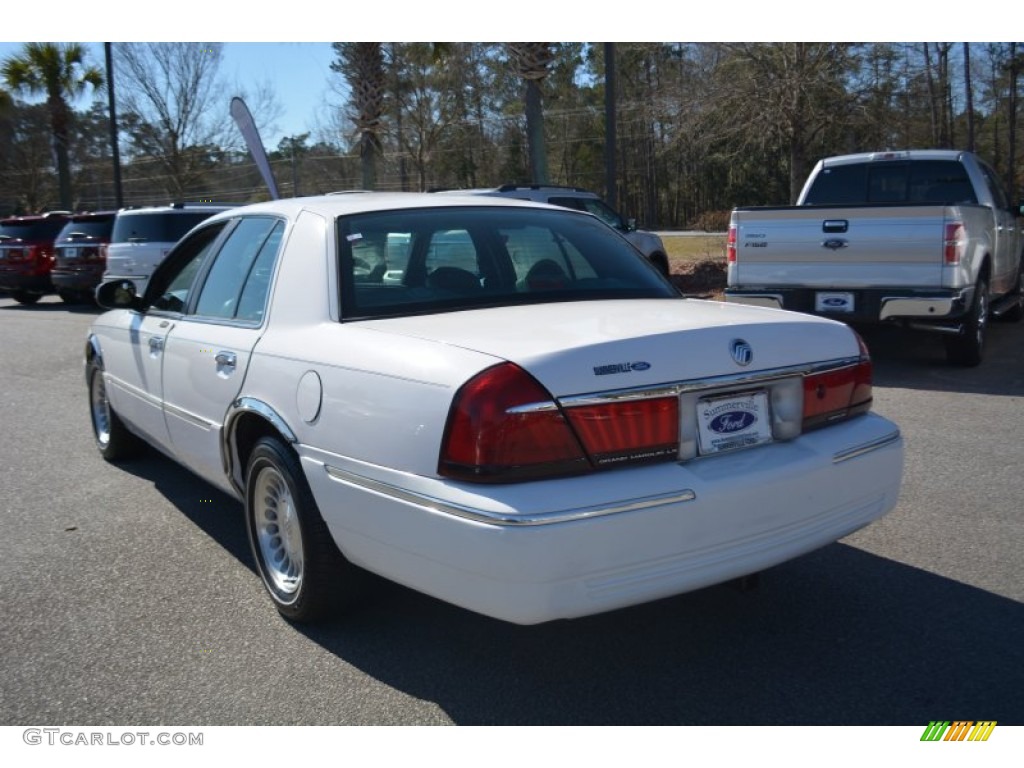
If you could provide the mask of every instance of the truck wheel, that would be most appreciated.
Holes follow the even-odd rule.
[[[671,273],[668,259],[666,255],[659,252],[655,252],[650,255],[649,259],[664,277],[669,278]]]
[[[958,335],[946,337],[947,361],[952,364],[967,367],[977,366],[982,361],[988,315],[988,283],[983,277],[977,282],[973,303]]]
[[[1018,271],[1018,283],[1016,291],[1018,302],[1015,306],[1001,315],[1001,319],[1011,322],[1019,322],[1024,316],[1024,256],[1022,258]]]

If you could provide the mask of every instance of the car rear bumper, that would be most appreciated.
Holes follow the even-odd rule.
[[[585,616],[681,593],[749,574],[825,546],[881,517],[896,504],[901,480],[903,448],[897,427],[882,417],[870,414],[784,442],[715,457],[599,473],[583,477],[507,486],[472,486],[399,473],[301,447],[302,463],[323,516],[340,548],[351,561],[399,583],[483,614],[521,624]]]
[[[775,288],[763,290],[728,288],[724,291],[726,302],[763,306],[807,313],[853,323],[875,323],[885,321],[941,322],[957,320],[964,315],[973,302],[974,286],[961,289],[933,289],[911,290],[905,288],[837,289]],[[820,294],[846,294],[851,297],[853,310],[825,311],[816,306]]]
[[[27,274],[10,269],[0,268],[0,290],[13,291],[25,291],[31,293],[48,293],[53,291],[53,286],[49,274]]]
[[[57,290],[91,291],[100,283],[103,272],[102,265],[97,269],[63,269],[56,268],[51,274],[51,279],[54,286]]]

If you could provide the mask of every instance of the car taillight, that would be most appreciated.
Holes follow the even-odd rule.
[[[869,411],[872,403],[872,365],[867,347],[858,334],[857,338],[861,352],[860,359],[855,363],[844,367],[805,376],[803,384],[804,398],[802,429],[806,431],[852,417]]]
[[[948,222],[945,224],[944,247],[944,262],[948,265],[952,265],[959,264],[966,251],[966,238],[964,226],[962,222]]]
[[[448,419],[440,455],[439,474],[457,479],[481,482],[504,482],[573,474],[589,470],[591,465],[558,406],[546,389],[523,369],[511,363],[502,363],[486,370],[469,380],[456,394]]]
[[[737,259],[736,247],[737,239],[737,230],[736,226],[731,224],[728,231],[726,250],[727,252],[727,263],[735,263]]]
[[[676,456],[679,449],[679,413],[678,398],[674,396],[567,408],[566,414],[588,454],[596,466],[605,467],[627,462],[632,463],[655,460]]]

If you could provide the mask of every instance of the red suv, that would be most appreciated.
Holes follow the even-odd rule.
[[[100,282],[106,266],[108,247],[117,211],[74,214],[64,226],[55,242],[55,262],[51,275],[52,283],[62,300],[68,303],[84,302],[89,303],[93,301],[95,288]]]
[[[69,218],[69,213],[49,213],[44,215],[13,217],[0,219],[0,291],[10,291],[17,302],[24,304],[34,304],[45,294],[53,291],[51,272],[54,262],[54,241]]]

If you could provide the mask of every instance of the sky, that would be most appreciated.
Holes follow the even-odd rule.
[[[843,17],[838,27],[834,14],[822,14],[819,0],[732,0],[726,8],[712,4],[670,4],[659,19],[641,6],[594,0],[584,6],[566,3],[563,8],[544,0],[522,0],[499,7],[480,4],[478,0],[392,0],[386,5],[378,3],[323,6],[282,4],[272,16],[263,11],[244,16],[238,4],[177,0],[169,6],[140,6],[136,0],[93,0],[89,9],[106,12],[82,13],[81,4],[70,0],[47,0],[47,14],[20,14],[6,18],[0,30],[2,38],[21,42],[0,42],[0,61],[19,51],[24,41],[44,39],[83,42],[93,39],[148,40],[192,40],[200,33],[225,42],[221,74],[229,86],[254,91],[260,83],[269,83],[283,112],[275,125],[263,131],[262,138],[267,150],[275,150],[283,137],[309,132],[316,141],[317,129],[327,123],[328,106],[342,101],[329,83],[344,88],[341,77],[328,69],[334,57],[330,43],[310,40],[322,36],[360,40],[439,41],[466,40],[527,40],[542,36],[565,41],[738,40],[831,40],[835,39],[919,41],[949,37],[951,33],[969,41],[991,39],[994,30],[980,14],[962,14],[962,5],[936,0],[929,6],[939,18],[944,4],[957,14],[955,29],[940,28],[909,7],[899,8],[889,0],[858,0],[856,15]],[[102,69],[104,58],[102,42],[89,43],[93,62]],[[224,93],[224,110],[228,108],[233,93]],[[270,42],[268,37],[307,42]],[[145,9],[161,7],[160,15]],[[86,99],[74,106],[87,107]]]
[[[264,82],[270,85],[282,110],[275,129],[264,130],[262,138],[268,151],[276,149],[282,137],[310,132],[315,138],[317,127],[326,123],[326,102],[340,102],[340,95],[331,91],[330,80],[341,86],[341,76],[331,72],[329,66],[334,57],[330,43],[322,42],[250,43],[229,42],[224,45],[220,74],[232,90],[223,97],[225,115],[236,85],[251,91]],[[103,43],[88,43],[92,63],[103,69],[104,65]],[[20,52],[23,43],[0,42],[0,61]],[[85,97],[74,106],[80,109],[87,107],[91,97]],[[105,103],[106,89],[99,94]]]

